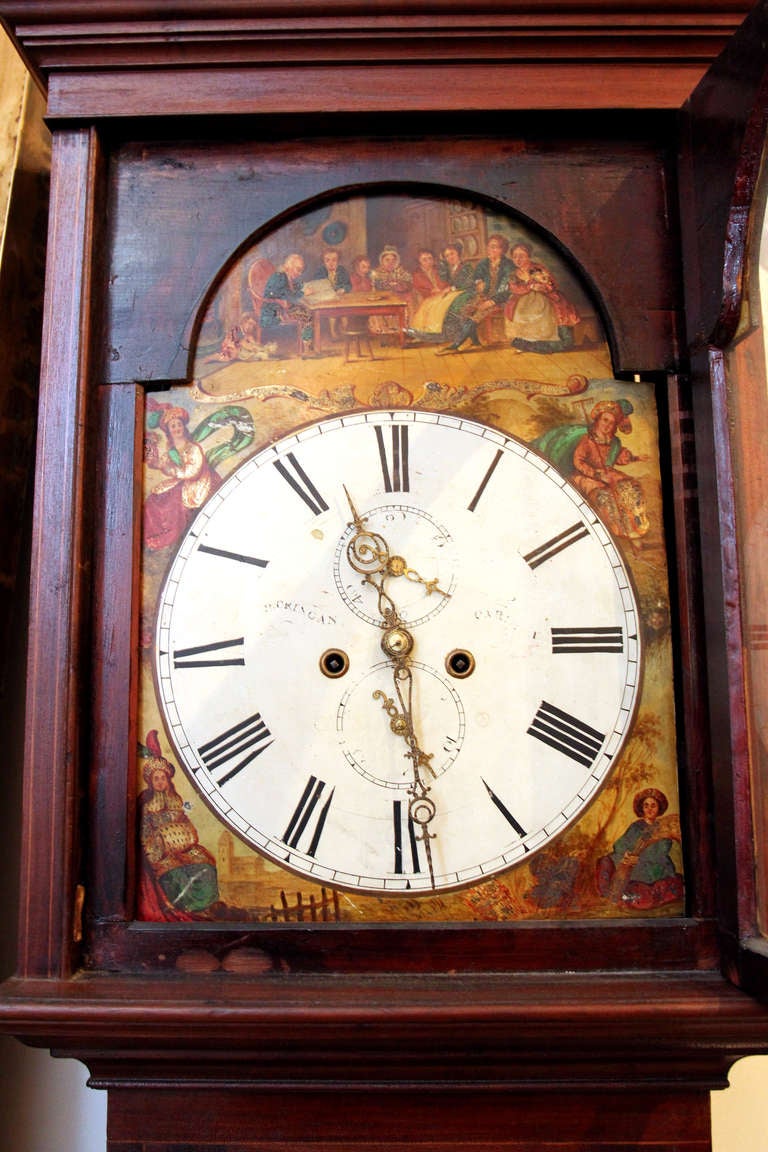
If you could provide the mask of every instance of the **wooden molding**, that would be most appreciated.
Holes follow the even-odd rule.
[[[138,0],[100,4],[97,22],[91,4],[55,0],[51,3],[22,2],[1,4],[0,12],[40,82],[48,85],[51,117],[121,115],[128,104],[137,114],[304,111],[319,105],[330,111],[359,107],[359,87],[350,71],[358,70],[372,109],[428,109],[452,103],[452,90],[462,89],[456,108],[679,107],[752,7],[750,0],[683,0],[658,5],[641,0],[571,0],[535,4],[439,0],[371,5],[360,0],[318,0],[297,6],[288,0],[256,5],[235,0],[216,7],[193,0],[170,6],[170,12],[159,20],[156,6]],[[392,64],[408,67],[409,77],[390,75]],[[450,75],[461,71],[463,83],[454,87]],[[340,79],[333,69],[343,62],[346,75]]]
[[[160,1088],[204,1082],[275,1089],[291,1084],[323,1090],[366,1083],[382,1087],[477,1088],[479,1082],[496,1090],[542,1087],[555,1082],[594,1091],[605,1085],[660,1086],[704,1090],[725,1086],[728,1068],[737,1058],[765,1050],[765,1010],[713,974],[677,976],[650,976],[469,976],[454,975],[437,980],[411,975],[335,978],[268,975],[243,981],[204,975],[179,979],[93,975],[71,982],[12,980],[4,985],[0,1013],[1,1027],[35,1045],[50,1046],[88,1062],[95,1086],[112,1088],[140,1077]],[[194,1050],[195,1059],[179,1057]]]

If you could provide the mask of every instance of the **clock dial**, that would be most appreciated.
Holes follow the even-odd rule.
[[[161,593],[156,625],[155,676],[168,733],[195,789],[239,836],[273,860],[320,883],[389,894],[450,889],[475,882],[528,858],[583,813],[611,772],[631,725],[639,689],[638,614],[630,579],[610,535],[590,506],[548,462],[517,440],[472,420],[421,411],[365,412],[318,422],[260,452],[236,470],[203,507],[178,549]]]

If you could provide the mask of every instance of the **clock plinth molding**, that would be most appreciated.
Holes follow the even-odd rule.
[[[23,877],[18,974],[1,989],[0,1027],[25,1041],[86,1062],[94,1085],[109,1090],[109,1152],[174,1152],[178,1150],[429,1152],[709,1150],[709,1091],[725,1085],[732,1061],[768,1049],[768,948],[758,928],[754,859],[767,845],[753,834],[729,456],[724,436],[729,408],[722,352],[738,333],[748,213],[753,207],[768,106],[757,43],[768,25],[765,3],[547,4],[534,14],[518,3],[394,5],[376,12],[357,2],[211,6],[189,0],[160,22],[154,5],[122,0],[100,5],[18,2],[0,10],[49,97],[53,164],[29,647]],[[156,324],[134,333],[126,316],[143,308],[140,291],[127,306],[120,275],[105,275],[114,236],[140,267],[152,206],[130,196],[131,164],[142,148],[163,148],[174,171],[193,170],[196,146],[216,160],[239,139],[252,158],[266,149],[279,176],[267,187],[258,224],[334,188],[442,179],[518,205],[582,260],[594,235],[611,248],[630,231],[635,284],[603,252],[596,259],[596,287],[610,314],[615,371],[654,371],[664,398],[671,565],[676,571],[688,893],[685,918],[511,924],[317,925],[144,924],[134,921],[137,845],[131,799],[135,774],[139,469],[145,389],[186,379],[182,346],[209,280],[179,280]],[[533,178],[509,179],[500,154],[549,170],[555,155],[563,185],[536,198]],[[222,249],[228,258],[243,242],[236,208],[221,208]],[[191,253],[197,238],[180,213],[172,243]],[[285,194],[285,173],[297,174],[301,191]],[[116,156],[128,174],[116,195]],[[679,202],[657,191],[679,183]],[[701,524],[690,495],[701,487]],[[495,162],[481,160],[490,139]]]
[[[362,1148],[415,1146],[452,1152],[469,1144],[525,1152],[535,1147],[638,1149],[652,1143],[699,1152],[708,1147],[709,1090],[724,1086],[732,1061],[760,1049],[764,1010],[713,975],[604,978],[443,975],[439,980],[400,974],[359,979],[275,974],[256,987],[241,977],[212,976],[155,980],[89,976],[80,979],[75,1003],[68,982],[10,982],[3,1007],[4,1027],[22,1027],[27,1041],[86,1061],[93,1085],[110,1093],[110,1150],[140,1144],[149,1131],[158,1146],[204,1148],[228,1138],[236,1148],[341,1148],[349,1141]]]

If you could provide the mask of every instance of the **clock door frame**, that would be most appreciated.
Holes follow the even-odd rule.
[[[700,461],[696,480],[702,508],[717,509],[717,516],[702,515],[699,525],[707,672],[707,714],[716,839],[718,924],[723,967],[730,979],[753,994],[764,996],[768,983],[768,945],[760,923],[760,904],[765,908],[766,894],[759,886],[768,847],[755,776],[759,772],[750,689],[749,646],[742,532],[731,431],[735,408],[730,394],[749,380],[754,389],[765,382],[764,308],[757,283],[760,234],[766,225],[765,155],[768,136],[768,82],[761,54],[751,50],[751,38],[736,36],[683,106],[681,122],[681,191],[692,210],[681,215],[684,258],[697,273],[687,278],[686,305],[690,365],[692,426]],[[761,4],[744,28],[765,35],[766,11]],[[714,143],[725,164],[711,168]]]
[[[140,470],[144,387],[120,378],[131,369],[133,329],[123,321],[109,319],[103,346],[120,348],[122,360],[112,364],[100,353],[98,391],[103,427],[93,454],[95,502],[94,637],[108,639],[108,661],[100,650],[94,664],[94,722],[90,755],[93,811],[100,814],[91,832],[95,869],[86,883],[90,963],[117,965],[122,971],[171,970],[196,960],[215,969],[217,956],[232,965],[246,962],[238,951],[247,950],[249,963],[275,971],[450,971],[459,961],[466,971],[551,971],[566,947],[574,970],[653,968],[660,948],[670,970],[685,971],[713,965],[716,950],[711,876],[703,791],[688,803],[686,840],[690,854],[689,915],[629,921],[524,921],[513,924],[494,923],[323,925],[305,931],[300,925],[134,925],[132,915],[138,869],[132,787],[135,776],[135,686],[138,621],[135,582],[141,513],[134,481]],[[356,179],[358,189],[428,189],[426,177],[442,170],[452,178],[445,192],[485,198],[498,205],[511,147],[504,133],[463,134],[460,158],[453,158],[450,140],[440,136],[441,119],[429,118],[412,144],[397,146],[388,139],[391,123],[367,121],[368,139],[361,145],[356,121],[330,142],[322,135],[287,135],[296,125],[287,125],[276,150],[268,139],[243,147],[243,163],[256,164],[260,146],[269,158],[270,185],[263,192],[265,227],[274,215],[294,209],[296,196],[312,207]],[[607,116],[602,151],[620,171],[621,192],[601,222],[605,250],[619,249],[627,216],[639,217],[646,208],[647,234],[638,228],[633,254],[649,253],[630,285],[609,259],[595,261],[590,274],[612,334],[618,371],[629,372],[666,361],[675,343],[679,315],[661,306],[679,293],[671,254],[663,277],[654,234],[664,218],[663,188],[671,176],[671,140],[660,146],[643,135],[623,146]],[[586,244],[583,232],[558,216],[560,199],[585,206],[604,173],[586,174],[584,156],[596,145],[595,125],[588,148],[579,138],[562,138],[562,120],[539,119],[538,138],[552,137],[516,188],[516,206],[532,202],[554,149],[561,148],[563,167],[546,222],[567,252]],[[680,454],[680,415],[687,403],[684,380],[675,374],[656,387],[669,425],[661,434],[669,446],[668,497],[686,465]],[[150,205],[122,188],[139,184],[134,144],[127,142],[127,174],[118,181],[121,147],[112,177],[105,169],[109,218],[117,194],[132,227],[117,230],[123,244]],[[682,731],[680,764],[687,765],[683,787],[689,799],[706,772],[698,743],[689,759]],[[205,197],[208,165],[195,166],[199,146],[187,145],[173,153],[180,172],[192,168],[195,189]],[[699,687],[686,682],[679,714],[698,718],[705,705]],[[238,145],[217,146],[212,167],[218,181],[238,151]],[[178,318],[156,355],[159,364],[168,363],[181,335]],[[686,626],[680,638],[697,667],[697,630]],[[691,527],[684,519],[667,525],[670,540],[684,540]],[[119,257],[106,270],[112,280],[122,274]],[[189,303],[183,299],[176,312],[183,318]],[[691,581],[696,579],[695,561],[689,560]],[[126,581],[115,598],[116,579]],[[184,294],[177,281],[170,295]],[[99,527],[120,524],[119,533]],[[301,184],[297,168],[308,170]]]

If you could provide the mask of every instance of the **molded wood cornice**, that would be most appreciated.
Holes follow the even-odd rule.
[[[426,0],[377,3],[370,0],[275,0],[267,3],[232,0],[219,5],[197,0],[159,5],[138,0],[110,0],[97,4],[74,0],[21,0],[0,4],[0,14],[40,82],[49,86],[52,116],[143,114],[194,112],[308,111],[326,91],[325,111],[343,111],[350,105],[349,94],[334,82],[333,65],[359,66],[359,82],[370,92],[371,109],[619,107],[678,107],[754,4],[754,0],[677,0],[665,3],[634,0],[540,0],[534,5],[516,0]],[[398,63],[412,66],[412,84],[389,78],[386,66]],[[291,70],[303,68],[306,85]]]

